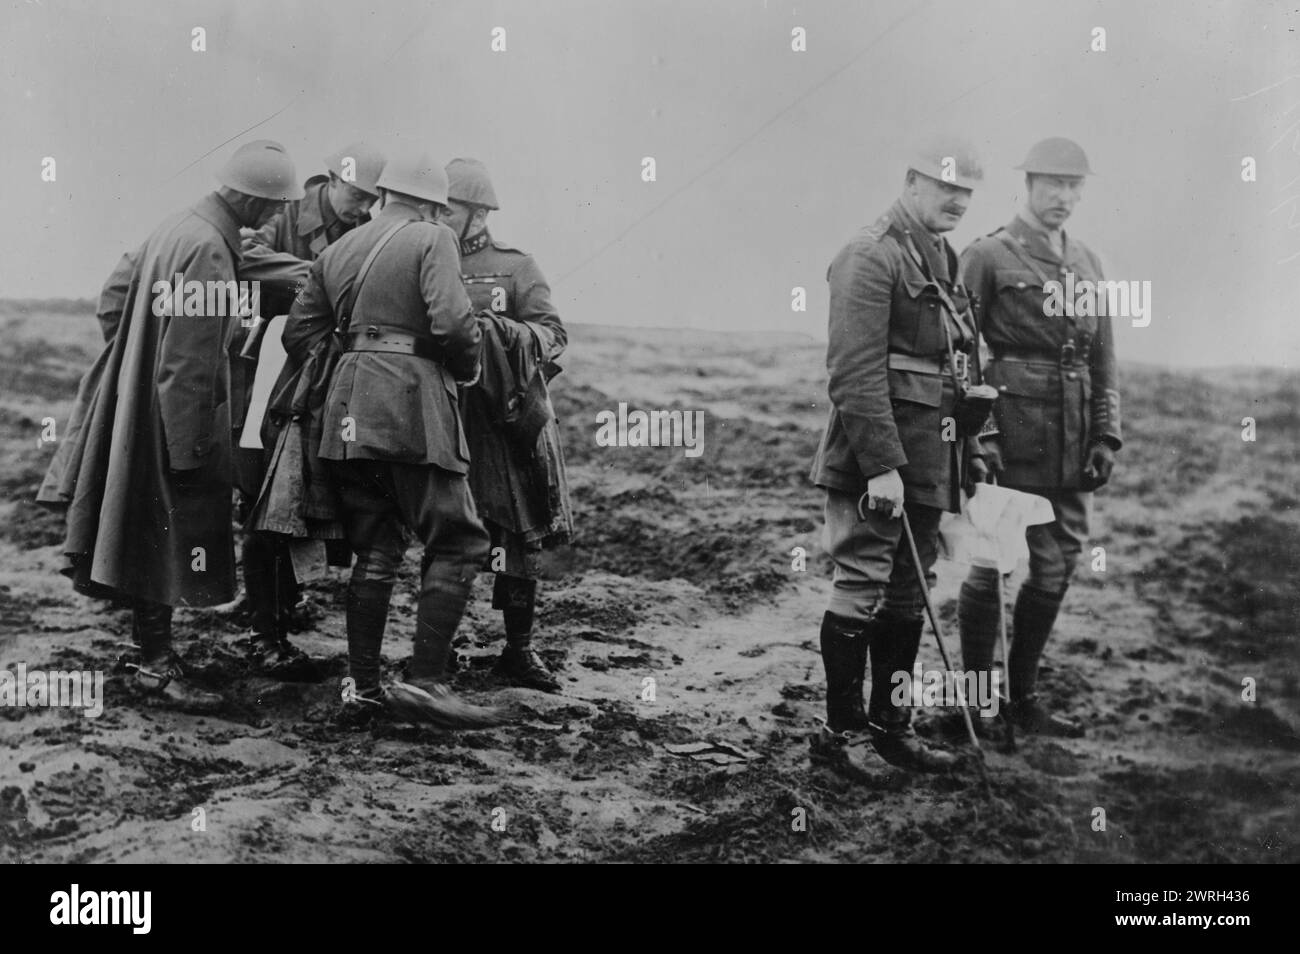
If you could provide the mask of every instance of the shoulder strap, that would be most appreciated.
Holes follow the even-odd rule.
[[[410,224],[410,220],[397,224],[384,234],[372,248],[363,262],[350,290],[343,313],[339,317],[339,322],[335,332],[342,334],[350,324],[358,295],[362,285],[379,253],[401,229]]]
[[[1046,286],[1047,282],[1051,280],[1041,268],[1025,254],[1018,244],[1010,238],[1007,232],[1000,231],[995,234],[999,241],[1023,264],[1031,270],[1042,285]]]
[[[924,258],[916,248],[910,236],[891,226],[890,232],[918,266],[923,274],[936,290],[941,303],[959,326],[966,330],[961,322],[960,311],[940,282],[932,274],[926,264]],[[956,371],[955,351],[952,340],[952,334],[946,320],[941,320],[940,324],[944,333],[945,343],[950,358],[949,369],[956,392],[960,394],[962,390]],[[983,383],[983,374],[979,359],[979,342],[980,330],[972,309],[970,313],[971,317],[976,373],[979,383]]]

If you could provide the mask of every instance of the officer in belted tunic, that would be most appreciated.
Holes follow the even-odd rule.
[[[357,141],[324,158],[328,174],[312,176],[304,183],[303,198],[287,203],[282,211],[259,229],[245,231],[242,238],[241,267],[246,275],[273,271],[281,261],[313,262],[332,244],[364,221],[378,194],[376,184],[384,164],[384,155],[365,142]],[[245,532],[241,556],[245,588],[251,613],[250,659],[265,674],[284,679],[315,679],[318,669],[287,636],[298,623],[294,609],[300,598],[300,586],[294,572],[286,538],[263,532]],[[250,403],[257,364],[255,350],[250,358],[241,356],[246,332],[238,335],[232,347],[232,420],[235,433],[235,483],[246,501],[256,500],[261,488],[269,455],[260,450],[239,448],[239,437]],[[297,288],[284,292],[273,283],[263,282],[263,315],[269,318],[289,311]]]
[[[1047,710],[1038,694],[1039,662],[1088,534],[1092,492],[1108,482],[1121,443],[1120,404],[1111,319],[1103,302],[1075,308],[1076,314],[1050,315],[1048,282],[1094,282],[1103,278],[1098,256],[1063,229],[1091,172],[1084,151],[1070,139],[1050,138],[1033,145],[1020,169],[1026,173],[1027,205],[1008,225],[974,242],[961,256],[965,281],[978,298],[980,326],[992,355],[986,379],[1000,391],[994,410],[995,432],[981,438],[981,452],[990,474],[1004,486],[1046,497],[1054,507],[1054,523],[1028,527],[1029,576],[1018,592],[1013,615],[1008,680],[1011,705],[1005,712],[1024,731],[1069,736],[1082,735],[1082,726]],[[991,668],[999,614],[996,569],[974,568],[959,592],[959,616],[964,664],[969,671]]]
[[[972,150],[960,141],[938,139],[910,162],[902,195],[886,213],[851,239],[830,265],[829,372],[830,417],[812,468],[812,480],[826,491],[824,544],[834,563],[832,596],[821,626],[820,647],[827,680],[827,719],[817,749],[847,758],[864,733],[887,762],[915,770],[942,771],[956,763],[953,755],[925,746],[911,729],[911,710],[891,699],[894,673],[912,673],[922,634],[924,601],[899,517],[906,510],[924,572],[932,582],[941,513],[959,511],[967,441],[952,430],[958,391],[968,380],[977,331],[958,274],[958,258],[942,235],[957,226],[983,173]],[[871,664],[871,701],[864,711],[863,687],[868,656]]]
[[[567,346],[567,332],[551,301],[548,283],[531,255],[495,240],[486,227],[486,218],[499,204],[485,165],[476,159],[457,158],[448,163],[449,201],[444,222],[458,235],[463,279],[484,333],[483,372],[476,386],[466,389],[461,407],[471,456],[469,480],[479,512],[491,536],[492,552],[487,564],[495,572],[493,607],[502,611],[507,642],[494,672],[512,684],[554,692],[560,687],[532,645],[541,551],[570,542],[573,527],[567,477],[558,427],[547,384],[560,369],[554,364]]]
[[[422,153],[390,158],[378,180],[383,210],[330,247],[312,266],[307,283],[293,306],[283,337],[289,360],[301,365],[326,334],[342,334],[343,351],[331,375],[324,401],[319,457],[326,462],[338,497],[346,536],[356,555],[347,592],[349,671],[357,697],[345,700],[339,722],[350,727],[366,723],[378,710],[381,649],[392,593],[411,533],[423,548],[413,656],[405,680],[443,699],[452,697],[445,682],[452,641],[489,543],[465,479],[470,460],[459,415],[458,385],[477,379],[482,336],[461,280],[455,234],[436,220],[448,199],[444,164]]]

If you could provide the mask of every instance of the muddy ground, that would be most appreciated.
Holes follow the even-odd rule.
[[[402,724],[346,734],[329,725],[344,664],[341,575],[310,584],[320,622],[299,640],[333,672],[320,685],[280,685],[249,675],[236,648],[243,622],[239,609],[178,611],[177,644],[208,686],[228,695],[223,715],[204,719],[142,706],[126,694],[114,662],[130,639],[127,612],[77,596],[59,573],[61,521],[31,503],[52,448],[37,442],[44,416],[63,422],[78,379],[100,346],[90,309],[49,311],[0,306],[0,493],[0,664],[107,672],[105,712],[94,720],[67,710],[0,708],[0,861],[687,861],[1300,862],[1300,661],[1297,657],[1297,562],[1300,557],[1300,376],[1281,372],[1179,372],[1124,366],[1127,444],[1112,484],[1097,496],[1094,538],[1107,552],[1104,572],[1083,563],[1049,649],[1043,687],[1053,703],[1091,727],[1086,740],[1021,740],[1016,751],[988,750],[993,798],[985,797],[972,766],[953,777],[908,777],[870,756],[857,782],[810,761],[808,736],[825,698],[816,635],[828,592],[828,565],[819,545],[819,498],[805,476],[824,416],[823,347],[806,339],[578,327],[554,396],[563,424],[581,540],[549,559],[538,624],[546,658],[562,673],[563,696],[499,688],[488,674],[503,633],[483,578],[458,642],[466,664],[456,685],[475,699],[513,705],[521,724],[459,736]],[[619,403],[706,411],[705,454],[692,460],[675,448],[598,448],[594,415]],[[394,601],[384,655],[394,671],[409,653],[415,590],[413,569]],[[954,598],[964,567],[941,563],[938,598],[955,652]],[[721,743],[700,761],[668,749],[688,742]],[[936,714],[919,714],[920,731],[951,745]],[[922,649],[925,668],[940,668],[929,632]],[[1242,441],[1242,417],[1255,418],[1257,441]],[[794,547],[808,551],[806,572],[792,569]],[[1242,700],[1244,678],[1255,680],[1255,702]]]

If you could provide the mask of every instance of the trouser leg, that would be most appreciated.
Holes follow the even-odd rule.
[[[411,678],[439,681],[445,677],[452,641],[463,617],[479,565],[489,552],[489,536],[478,516],[465,478],[435,467],[392,464],[395,497],[403,520],[415,533],[423,545],[421,590],[417,608],[417,620]]]
[[[345,532],[356,559],[353,565],[347,596],[347,622],[350,674],[360,692],[375,691],[379,683],[383,639],[392,591],[403,554],[404,542],[398,511],[386,478],[386,466],[378,462],[356,461],[333,465],[332,472],[342,507]]]

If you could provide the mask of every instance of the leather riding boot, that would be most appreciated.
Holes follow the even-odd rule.
[[[173,610],[171,606],[136,597],[132,601],[132,633],[134,642],[139,646],[141,657],[145,659],[155,658],[171,650],[171,627]]]
[[[875,750],[886,761],[897,766],[918,771],[939,772],[950,770],[958,761],[955,756],[929,747],[917,737],[911,725],[910,706],[895,704],[895,674],[901,672],[911,676],[919,647],[923,623],[921,619],[902,619],[888,615],[879,618],[880,629],[873,638],[870,651],[872,683],[868,713],[868,727]]]
[[[1002,609],[997,602],[995,578],[985,587],[969,579],[962,583],[959,594],[957,615],[958,619],[963,666],[966,671],[982,672],[992,670],[995,651],[999,633],[999,619]],[[995,575],[998,571],[975,568],[972,573],[989,573]]]
[[[832,732],[857,731],[867,729],[868,722],[863,701],[863,688],[868,650],[874,621],[850,619],[827,611],[824,615],[820,632],[820,650],[826,677],[826,724]]]
[[[254,637],[272,639],[277,636],[276,571],[273,539],[265,533],[249,532],[245,537],[242,549],[242,566],[246,595],[250,611],[252,633]]]
[[[1016,601],[1013,619],[1013,636],[1009,656],[1009,689],[1011,701],[1007,716],[1017,728],[1029,733],[1074,737],[1081,737],[1085,731],[1077,722],[1050,713],[1038,698],[1037,685],[1040,659],[1057,617],[1065,593],[1050,593],[1026,583],[1022,585]]]
[[[141,661],[134,676],[133,685],[137,692],[181,711],[200,714],[216,712],[222,707],[224,701],[220,695],[201,690],[186,678],[180,658],[171,648],[171,627],[173,610],[171,606],[136,598],[133,610],[133,632],[141,650]]]
[[[412,658],[406,674],[406,681],[428,690],[431,685],[441,685],[445,682],[452,641],[466,609],[477,568],[469,564],[434,560],[424,570],[417,608],[417,623]]]
[[[371,580],[354,581],[349,584],[346,602],[346,617],[350,674],[357,691],[363,695],[378,690],[382,643],[393,585]]]
[[[532,634],[535,609],[537,580],[498,574],[494,586],[494,607],[502,609],[506,632],[506,645],[500,658],[494,668],[494,673],[514,685],[555,693],[561,687],[532,646]]]
[[[252,615],[252,631],[248,649],[248,659],[253,669],[261,674],[284,681],[313,682],[323,677],[319,668],[307,654],[288,639],[287,619],[296,583],[287,546],[283,541],[268,533],[251,532],[245,539],[243,553],[245,586]]]

